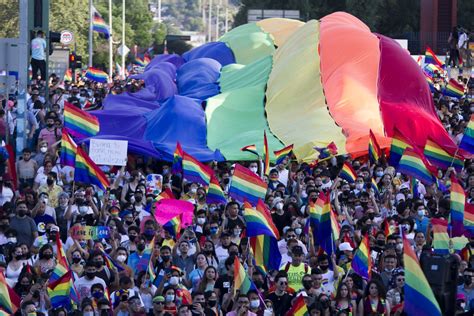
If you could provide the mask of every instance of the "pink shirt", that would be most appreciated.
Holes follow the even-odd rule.
[[[38,137],[43,140],[47,142],[49,149],[56,141],[61,139],[62,134],[60,129],[55,128],[51,130],[51,131],[46,128],[43,128],[40,132]]]

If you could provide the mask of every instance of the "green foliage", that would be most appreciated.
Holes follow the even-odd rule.
[[[203,31],[204,27],[202,23],[200,6],[201,0],[162,0],[162,18],[166,21],[168,25],[173,25],[179,29],[183,31]]]
[[[0,20],[2,24],[0,31],[0,38],[14,38],[19,36],[19,0],[2,0],[0,3]]]

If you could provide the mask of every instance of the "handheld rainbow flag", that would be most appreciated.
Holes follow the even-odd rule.
[[[412,147],[409,143],[402,135],[396,128],[393,135],[390,151],[389,165],[390,165],[396,168],[397,167],[402,155],[406,148],[412,148]]]
[[[93,27],[93,31],[97,32],[103,35],[105,39],[108,39],[110,35],[110,31],[108,26],[98,11],[93,7],[93,21],[92,23]]]
[[[380,193],[377,182],[376,181],[374,178],[371,178],[371,182],[370,185],[367,183],[364,184],[364,186],[368,192],[371,188],[374,192],[374,195],[377,197],[381,196],[380,195]]]
[[[17,312],[17,311],[20,306],[20,298],[13,289],[9,287],[9,286],[2,271],[0,274],[0,307],[4,309],[9,315],[12,315]]]
[[[73,80],[72,73],[72,72],[70,68],[68,68],[65,72],[63,79],[63,82],[67,81],[71,82]]]
[[[177,215],[179,216],[174,217],[169,221],[163,225],[163,229],[170,233],[170,235],[176,238],[179,238],[181,227],[182,218],[181,220],[181,214]]]
[[[445,65],[444,63],[439,60],[434,52],[431,48],[427,46],[426,49],[425,54],[425,58],[424,63],[427,64],[432,64],[436,65],[440,67],[444,67]]]
[[[331,209],[330,212],[331,228],[331,232],[333,236],[333,240],[335,241],[339,239],[340,235],[340,231],[341,227],[340,223],[338,222],[337,215],[333,209]]]
[[[107,83],[108,81],[108,74],[103,71],[93,67],[89,67],[86,72],[85,77],[92,81],[98,82],[101,83]]]
[[[372,163],[376,163],[380,158],[382,153],[381,149],[374,134],[370,128],[369,133],[369,149],[368,147],[369,158]]]
[[[408,147],[404,152],[398,166],[397,170],[408,175],[416,178],[428,185],[435,183],[435,178],[432,174],[437,172],[436,168],[433,168],[422,154],[418,153]]]
[[[61,150],[60,161],[61,165],[75,167],[75,158],[77,145],[75,143],[69,135],[65,129],[63,129],[62,133],[61,146]]]
[[[184,152],[179,142],[177,142],[175,150],[173,156],[172,169],[172,173],[175,174],[182,172],[182,163]]]
[[[333,227],[332,228],[331,212],[330,195],[323,192],[321,192],[315,205],[322,205],[322,208],[316,207],[316,210],[318,213],[319,222],[316,233],[317,239],[322,249],[330,256],[334,251],[334,236],[332,231]]]
[[[151,259],[153,250],[154,250],[155,241],[155,237],[153,237],[153,238],[149,244],[148,244],[143,252],[142,256],[139,260],[136,266],[136,271],[137,273],[141,271],[147,271],[149,266],[149,262]]]
[[[150,254],[149,262],[148,260],[147,272],[149,275],[151,284],[153,284],[157,277],[153,264],[153,259],[151,255]],[[148,246],[150,247],[152,253],[155,246],[155,239],[154,237]]]
[[[115,268],[118,272],[124,271],[124,268],[119,265],[109,254],[108,255],[102,247],[100,250],[104,257],[106,265],[111,271]]]
[[[463,187],[461,185],[453,175],[451,178],[450,207],[450,211],[452,230],[452,236],[462,236],[464,232],[464,217],[466,197]]]
[[[425,74],[425,78],[430,88],[430,90],[432,93],[436,91],[436,88],[435,88],[433,79],[431,75],[424,71],[423,72],[424,76]]]
[[[420,196],[419,192],[418,181],[416,178],[412,177],[410,177],[410,192],[412,196],[413,199],[418,199]]]
[[[255,288],[252,283],[251,281],[239,260],[238,256],[235,256],[234,259],[234,295],[236,295],[237,290],[240,290],[240,294],[247,294],[250,289]]]
[[[212,169],[201,163],[196,159],[190,155],[183,151],[183,160],[182,164],[183,166],[183,176],[187,181],[191,182],[198,183],[204,186],[209,186],[211,176],[213,173]]]
[[[82,110],[71,104],[67,102],[64,102],[64,125],[67,130],[71,135],[82,138],[87,137],[95,136],[99,132],[100,128],[98,119],[93,115]]]
[[[246,222],[246,233],[248,237],[252,237],[260,235],[267,235],[279,239],[279,234],[278,230],[274,224],[273,221],[269,215],[265,213],[265,209],[263,212],[253,208],[248,202],[244,202],[244,218]]]
[[[451,238],[453,249],[454,252],[459,253],[469,242],[468,238],[467,238],[464,236],[458,236],[460,237],[455,237]]]
[[[227,200],[225,195],[215,175],[214,174],[211,178],[206,197],[206,203],[209,204],[226,204]]]
[[[72,309],[71,308],[71,301],[70,294],[71,290],[72,274],[71,269],[55,282],[48,284],[47,292],[50,298],[51,304],[53,308],[64,307],[68,310]]]
[[[445,74],[445,70],[437,65],[433,64],[427,64],[423,69],[423,71],[427,73],[431,76],[439,75],[443,75]]]
[[[284,148],[274,152],[276,159],[276,160],[275,164],[277,165],[282,163],[286,157],[290,154],[293,149],[294,145],[292,143],[291,145],[284,147]]]
[[[149,53],[145,53],[143,59],[143,60],[146,66],[147,65],[150,63],[151,59],[149,55],[147,54]]]
[[[171,189],[169,188],[167,188],[161,192],[157,197],[156,200],[158,201],[162,199],[175,199],[175,197]]]
[[[333,156],[337,155],[338,150],[337,147],[334,142],[332,142],[325,147],[314,147],[315,150],[319,152],[318,160],[322,160],[325,159],[330,158]]]
[[[368,234],[366,234],[363,238],[356,251],[352,260],[351,265],[352,269],[359,275],[363,278],[367,280],[371,278],[372,268],[372,259],[370,255],[370,246]]]
[[[228,192],[230,196],[238,201],[243,202],[248,202],[253,205],[257,205],[259,199],[264,200],[266,195],[267,189],[267,184],[251,171],[239,164],[236,164],[232,178],[231,185]]]
[[[285,316],[308,316],[310,315],[304,299],[303,295],[299,295],[293,302],[291,309],[286,312]]]
[[[80,147],[77,147],[76,161],[75,166],[74,181],[79,182],[93,184],[97,186],[101,189],[105,191],[110,185],[107,178],[104,173],[90,158]]]
[[[459,148],[467,151],[472,154],[474,154],[474,115],[471,115],[470,120],[468,124],[465,129],[463,137],[460,143],[459,144]]]
[[[268,143],[266,135],[266,131],[264,131],[264,174],[268,176],[270,172],[270,156],[269,152]]]
[[[62,245],[62,242],[59,236],[59,233],[56,234],[57,257],[57,263],[51,274],[49,279],[49,283],[53,283],[60,279],[63,275],[67,273],[69,269],[69,265]]]
[[[245,151],[253,154],[259,157],[259,155],[257,151],[256,145],[252,144],[253,145],[248,145],[242,148],[241,147],[241,151]]]
[[[424,149],[424,154],[429,161],[435,166],[442,169],[446,170],[452,165],[458,172],[462,170],[464,163],[461,157],[452,155],[447,152],[443,149],[437,144],[429,139],[428,139]]]
[[[278,240],[270,236],[266,235],[259,235],[254,237],[249,237],[249,242],[254,254],[256,265],[262,267],[266,272],[269,270],[279,270],[281,262],[281,254],[278,247]]]
[[[134,64],[140,67],[145,67],[146,65],[143,59],[138,56],[136,56],[134,60]]]
[[[464,92],[464,87],[455,80],[454,79],[450,79],[448,83],[445,87],[443,91],[443,95],[459,99],[463,97],[465,90]]]
[[[439,305],[425,276],[419,264],[417,257],[408,240],[404,237],[403,244],[404,253],[403,255],[405,271],[405,284],[404,289],[405,295],[404,310],[408,316],[441,316],[442,314]]]
[[[470,204],[469,203],[465,204],[464,217],[464,230],[465,228],[464,235],[467,237],[474,237],[474,204]]]
[[[384,227],[384,231],[385,237],[387,237],[392,234],[395,233],[395,227],[389,224],[387,218],[385,218],[383,223]]]
[[[357,175],[355,171],[351,165],[346,161],[343,165],[341,170],[339,174],[339,177],[345,180],[349,183],[355,183],[355,181],[357,177]]]
[[[449,254],[450,250],[450,239],[448,235],[447,228],[448,224],[446,220],[442,219],[432,218],[431,221],[433,232],[433,244],[434,252],[438,254]]]

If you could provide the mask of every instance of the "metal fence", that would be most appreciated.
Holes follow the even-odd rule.
[[[441,55],[445,55],[448,49],[448,40],[450,33],[448,32],[440,32],[436,33],[430,32],[412,32],[406,33],[402,37],[408,40],[408,48],[411,53],[415,55],[420,54],[424,54],[427,45],[434,49],[437,54]],[[435,41],[438,45],[434,46]]]

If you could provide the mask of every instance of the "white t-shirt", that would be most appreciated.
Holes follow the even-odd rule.
[[[282,170],[279,170],[279,181],[285,185],[285,188],[288,184],[289,174],[289,171],[286,169]]]
[[[3,186],[2,190],[0,194],[0,206],[3,206],[6,202],[10,202],[12,199],[14,195],[14,193],[10,188]]]
[[[31,42],[31,57],[37,60],[45,60],[45,56],[46,42],[44,38],[36,37]]]
[[[94,279],[90,280],[86,279],[86,277],[82,277],[80,278],[74,282],[74,285],[78,293],[79,297],[81,300],[87,297],[91,297],[91,289],[92,285],[98,283],[102,285],[104,289],[108,288],[103,279],[98,277],[94,277]]]

